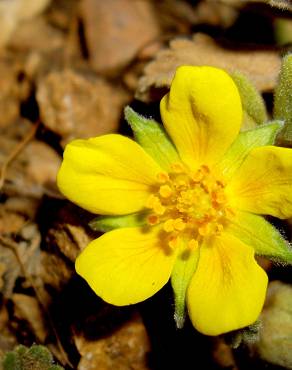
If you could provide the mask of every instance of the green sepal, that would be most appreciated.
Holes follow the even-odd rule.
[[[238,72],[234,72],[231,76],[237,87],[238,88],[241,99],[244,112],[244,116],[242,130],[249,129],[256,125],[262,124],[267,121],[267,113],[265,103],[261,95],[254,86],[248,78],[244,75]]]
[[[173,269],[171,277],[171,282],[174,294],[175,310],[174,317],[176,324],[177,328],[181,328],[184,326],[186,311],[185,304],[186,306],[186,292],[190,281],[196,269],[199,256],[199,248],[192,251],[188,250],[183,250],[178,256]]]
[[[282,65],[279,77],[279,82],[277,86],[275,91],[274,102],[274,118],[282,120],[286,123],[285,124],[283,129],[279,136],[279,140],[290,145],[291,145],[292,141],[292,54],[288,54],[283,58]]]
[[[283,127],[283,122],[279,121],[274,121],[263,125],[257,127],[257,128],[239,133],[239,134],[234,142],[227,151],[222,159],[219,164],[220,169],[224,173],[225,177],[231,177],[241,165],[248,154],[253,148],[269,145],[273,145],[277,136],[279,132]]]
[[[139,114],[134,111],[131,107],[127,106],[124,111],[125,118],[131,127],[133,131],[135,139],[144,149],[160,166],[166,170],[169,170],[172,163],[179,161],[179,157],[177,152],[171,140],[164,129],[162,125],[152,119],[148,119]]]
[[[233,218],[231,223],[229,224],[228,231],[240,240],[254,248],[256,254],[259,255],[268,257],[277,262],[292,264],[292,250],[289,244],[275,227],[273,226],[261,216],[246,212],[241,211]]]
[[[89,225],[93,230],[103,232],[107,232],[118,228],[133,227],[138,227],[146,225],[146,213],[135,213],[126,215],[118,216],[99,216],[90,221]]]

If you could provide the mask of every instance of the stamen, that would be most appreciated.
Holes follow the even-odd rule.
[[[188,243],[187,245],[189,249],[194,249],[198,247],[198,241],[195,239],[191,239]]]
[[[146,207],[151,209],[155,208],[153,207],[158,203],[156,202],[160,202],[158,197],[153,195],[152,193],[147,200],[146,203]]]
[[[198,231],[200,235],[204,237],[205,236],[209,235],[211,233],[212,229],[212,224],[208,223],[206,223],[204,224],[198,228]]]
[[[172,170],[176,173],[182,173],[184,171],[184,167],[183,167],[182,163],[178,162],[174,162],[176,163],[172,163],[171,166]]]
[[[186,170],[182,163],[174,163],[171,167],[171,173],[162,172],[158,174],[158,183],[156,188],[156,192],[151,195],[147,201],[146,206],[152,210],[148,216],[147,221],[149,225],[154,225],[161,223],[163,231],[168,233],[167,242],[171,248],[175,248],[179,237],[188,238],[191,234],[194,239],[190,239],[186,247],[192,249],[198,246],[198,239],[221,233],[225,227],[229,217],[233,214],[233,210],[229,207],[227,198],[224,191],[225,185],[221,178],[218,180],[206,165],[202,165],[196,172],[192,173]]]
[[[160,202],[156,204],[155,204],[153,208],[154,212],[158,214],[159,215],[163,215],[165,213],[166,209],[166,207],[164,207]]]
[[[168,242],[169,247],[173,249],[177,246],[177,244],[178,238],[176,236],[172,236],[172,238],[171,236]]]
[[[168,173],[164,172],[160,172],[162,173],[158,173],[157,178],[160,184],[161,183],[167,183],[165,182],[169,181],[169,177]]]
[[[147,223],[151,225],[156,225],[159,221],[159,217],[156,215],[152,215],[154,214],[150,215],[147,218]]]
[[[163,227],[164,231],[169,232],[175,231],[174,230],[174,220],[172,219],[168,219],[168,220],[164,222]]]
[[[173,192],[170,186],[168,185],[162,185],[159,190],[160,195],[164,198],[169,198]]]
[[[177,218],[176,221],[175,219],[173,225],[175,230],[179,231],[183,231],[185,229],[186,225],[181,218]]]

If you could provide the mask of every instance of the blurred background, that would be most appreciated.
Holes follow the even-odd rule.
[[[270,113],[272,109],[273,95],[281,65],[281,57],[292,50],[292,3],[288,0],[79,0],[0,0],[0,292],[0,363],[19,343],[28,347],[34,344],[45,345],[53,355],[55,362],[66,369],[88,370],[209,369],[292,369],[292,268],[274,265],[261,260],[271,279],[266,305],[261,318],[261,328],[222,337],[209,338],[197,333],[188,321],[182,330],[175,329],[171,287],[167,286],[152,298],[132,307],[117,308],[102,302],[74,272],[74,261],[79,252],[97,235],[87,226],[93,216],[65,200],[58,191],[55,182],[64,147],[72,139],[90,137],[112,132],[131,133],[123,118],[123,109],[128,103],[140,113],[159,119],[159,100],[167,91],[175,70],[180,65],[210,65],[222,68],[230,72],[239,71],[245,74],[263,95]],[[51,360],[45,365],[31,365],[31,358],[19,360],[24,356],[19,349],[13,354],[23,365],[3,369],[51,369]],[[289,240],[291,234],[289,222],[277,224]]]

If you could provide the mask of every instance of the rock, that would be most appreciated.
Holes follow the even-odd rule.
[[[292,331],[292,286],[278,281],[272,281],[269,286],[265,306],[261,315],[260,318],[262,325],[259,334],[259,340],[250,347],[257,352],[262,359],[276,365],[282,366],[288,369],[292,369],[292,354],[291,350],[292,344],[292,339],[291,335]]]
[[[94,69],[99,72],[112,72],[124,67],[135,57],[139,50],[158,37],[159,33],[159,27],[150,1],[140,0],[118,0],[110,0],[106,1],[100,0],[85,0],[81,3],[84,20],[85,34],[88,46],[90,58]]]
[[[0,3],[0,21],[1,25],[0,42],[0,48],[6,45],[14,31],[17,27],[20,22],[24,20],[30,19],[40,13],[46,8],[50,1],[51,0],[2,0]]]
[[[104,80],[93,75],[88,76],[72,70],[67,69],[59,72],[52,72],[39,81],[37,92],[37,100],[39,104],[41,117],[43,122],[46,127],[61,136],[63,145],[75,138],[87,138],[112,132],[117,129],[121,115],[122,109],[128,98],[124,91],[112,86]]]
[[[53,27],[47,22],[43,16],[37,16],[33,21],[29,20],[21,22],[12,34],[10,40],[8,44],[11,49],[23,52],[27,51],[40,52],[48,53],[50,51],[59,49],[65,46],[65,35],[59,30]]]
[[[76,346],[82,357],[78,365],[78,370],[113,370],[111,369],[120,370],[148,370],[147,361],[147,354],[150,350],[149,340],[143,323],[140,317],[136,316],[131,321],[127,322],[110,336],[97,340],[92,341],[88,340],[82,336],[75,337]]]
[[[31,181],[32,182],[41,186],[50,188],[55,184],[57,173],[59,168],[61,164],[61,159],[59,155],[48,145],[46,143],[35,140],[27,145],[23,152],[23,158],[26,158],[26,164],[25,169],[26,174]]]

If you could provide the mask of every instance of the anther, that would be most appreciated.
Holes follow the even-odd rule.
[[[206,223],[204,224],[198,228],[198,231],[201,236],[205,236],[209,234],[212,230],[212,225],[210,223]]]
[[[200,168],[199,170],[198,170],[195,172],[191,174],[191,179],[195,182],[199,182],[203,179],[204,175],[202,171],[201,170]]]
[[[168,185],[162,185],[159,190],[159,194],[164,198],[167,198],[171,196],[172,194],[172,190],[170,186]]]
[[[198,247],[198,241],[196,239],[192,239],[188,241],[187,247],[190,249],[196,249],[194,248]]]
[[[149,215],[147,218],[147,223],[151,225],[156,225],[159,221],[159,217],[156,215]]]
[[[172,238],[171,236],[168,242],[169,247],[173,249],[177,246],[177,242],[178,238],[176,236],[172,236]]]
[[[226,202],[226,197],[223,191],[218,191],[212,194],[212,198],[219,204],[222,204]]]
[[[179,162],[174,162],[176,163],[172,163],[171,166],[172,170],[176,173],[181,173],[185,170],[184,169],[183,165]]]
[[[159,198],[158,198],[152,194],[151,194],[148,199],[147,198],[146,205],[144,205],[148,208],[153,209],[153,208],[157,201],[159,201]]]
[[[181,231],[185,229],[186,225],[181,218],[177,218],[176,220],[175,218],[173,225],[175,230],[180,231]]]
[[[174,220],[172,219],[168,219],[168,220],[164,222],[163,227],[164,231],[169,232],[175,231],[174,230]]]
[[[160,201],[156,203],[153,208],[154,212],[158,214],[159,215],[163,215],[166,210],[166,209],[160,202]]]
[[[165,172],[160,172],[159,174],[158,172],[157,178],[160,184],[161,183],[167,183],[165,182],[169,181],[169,175]]]

